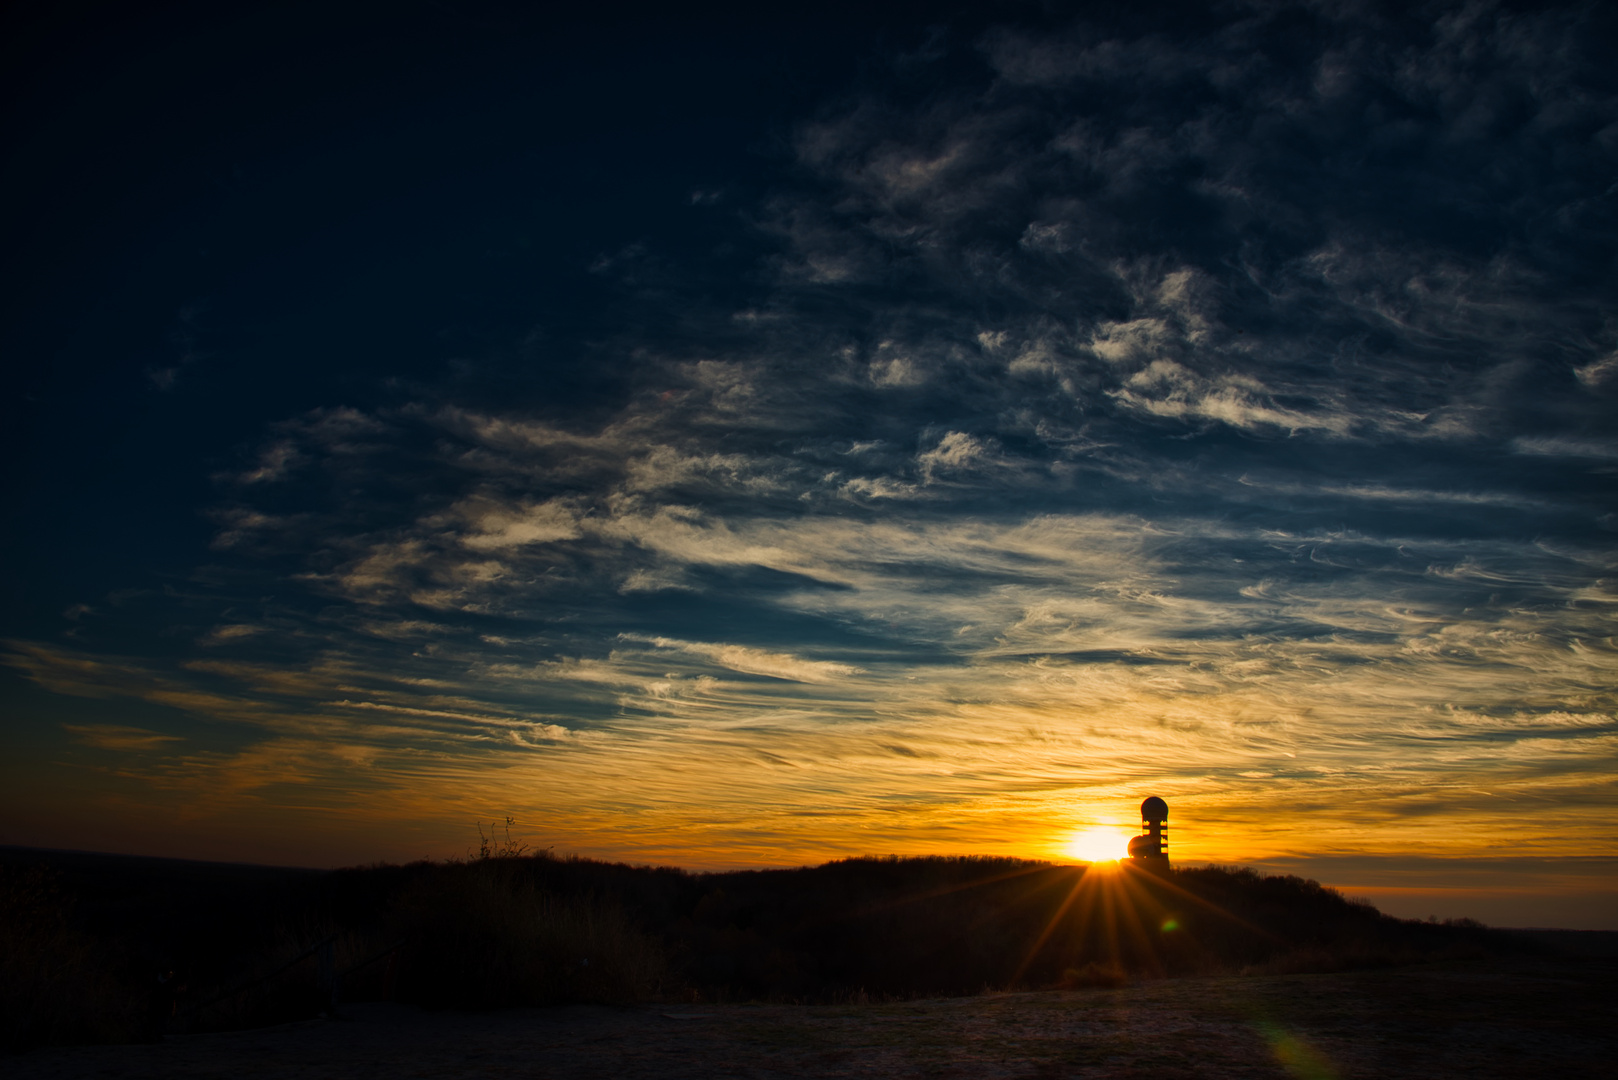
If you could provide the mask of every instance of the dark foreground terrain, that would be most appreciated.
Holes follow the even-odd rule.
[[[856,858],[810,868],[699,874],[485,848],[470,860],[323,872],[16,850],[0,854],[0,1073],[8,1077],[442,1077],[999,1076],[1600,1077],[1618,1075],[1618,966],[1611,934],[1495,930],[1467,920],[1440,923],[1395,919],[1310,881],[1229,868],[1091,868],[996,858]]]
[[[702,1078],[727,1077],[1293,1077],[1297,1078],[1608,1077],[1618,1059],[1618,964],[1604,959],[1523,958],[1445,962],[1388,970],[1317,974],[1164,979],[1113,989],[1031,992],[865,1005],[558,1006],[477,1013],[429,1012],[393,1003],[346,1005],[342,1018],[243,1032],[172,1036],[157,1045],[39,1048],[5,1061],[7,1075],[17,1080],[80,1077],[231,1077],[235,1078],[412,1077]]]

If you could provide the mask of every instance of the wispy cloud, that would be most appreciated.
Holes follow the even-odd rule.
[[[860,669],[850,665],[832,662],[806,660],[789,654],[769,652],[744,646],[682,641],[660,637],[648,639],[649,643],[665,649],[673,649],[709,659],[724,667],[735,671],[797,682],[824,682],[845,676],[859,673]]]
[[[1270,812],[1279,801],[1310,818],[1315,850],[1458,855],[1490,842],[1540,852],[1580,845],[1612,854],[1605,818],[1618,722],[1610,493],[1613,365],[1610,194],[1618,103],[1593,72],[1575,10],[1513,14],[1485,4],[1432,17],[1281,9],[1210,14],[1202,31],[1137,33],[1113,24],[990,30],[956,59],[976,72],[921,96],[879,76],[805,120],[781,146],[790,159],[745,211],[764,253],[723,303],[696,294],[651,240],[609,249],[587,272],[634,285],[651,313],[587,343],[625,375],[609,404],[576,411],[455,381],[402,385],[388,406],[318,408],[275,425],[221,480],[212,557],[188,593],[149,601],[189,652],[12,642],[6,661],[40,688],[101,703],[133,699],[200,729],[184,738],[119,724],[69,728],[82,743],[130,755],[129,780],[210,802],[273,800],[279,782],[343,814],[426,821],[445,807],[501,806],[545,822],[564,845],[636,857],[782,862],[869,849],[1058,851],[1060,832],[1154,788],[1188,819],[1185,857],[1281,856],[1305,844]],[[1539,801],[1533,818],[1501,807],[1499,791]]]
[[[63,728],[77,741],[97,749],[120,751],[140,751],[161,748],[167,743],[182,741],[180,737],[128,726],[105,724],[78,725],[64,724]]]
[[[1512,447],[1517,453],[1544,456],[1606,460],[1618,459],[1618,442],[1606,439],[1588,438],[1584,439],[1552,436],[1520,437],[1512,440]]]

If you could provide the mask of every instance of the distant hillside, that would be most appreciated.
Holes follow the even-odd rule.
[[[704,873],[543,856],[316,871],[12,850],[0,852],[0,995],[8,1044],[149,1037],[165,1031],[247,1026],[317,1014],[338,1000],[394,999],[441,1007],[489,1007],[571,1001],[698,1000],[844,1001],[970,994],[988,989],[1105,986],[1171,975],[1338,970],[1538,947],[1535,942],[1470,923],[1438,924],[1395,919],[1305,879],[1210,867],[1152,873],[983,857],[862,858],[810,868]]]

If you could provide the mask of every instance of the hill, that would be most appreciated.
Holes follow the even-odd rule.
[[[1219,867],[1184,868],[1162,873],[986,857],[861,858],[796,869],[701,873],[541,855],[316,871],[12,850],[0,854],[0,995],[7,1045],[152,1038],[168,1031],[243,1027],[329,1013],[339,1001],[386,1000],[449,1008],[640,1000],[850,1002],[973,994],[988,990],[1106,987],[1173,975],[1330,971],[1529,950],[1536,944],[1474,923],[1437,924],[1395,919],[1308,880]]]

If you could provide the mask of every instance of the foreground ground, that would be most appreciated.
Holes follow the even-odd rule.
[[[237,1078],[440,1077],[693,1078],[740,1077],[1295,1077],[1304,1078],[1610,1076],[1618,1055],[1618,966],[1609,960],[1457,963],[1344,974],[1168,980],[1121,989],[1011,994],[903,1003],[838,1006],[739,1005],[529,1009],[479,1014],[429,1013],[398,1005],[353,1004],[341,1019],[257,1031],[173,1037],[159,1045],[44,1049],[4,1062],[14,1080],[79,1077],[230,1077]]]

